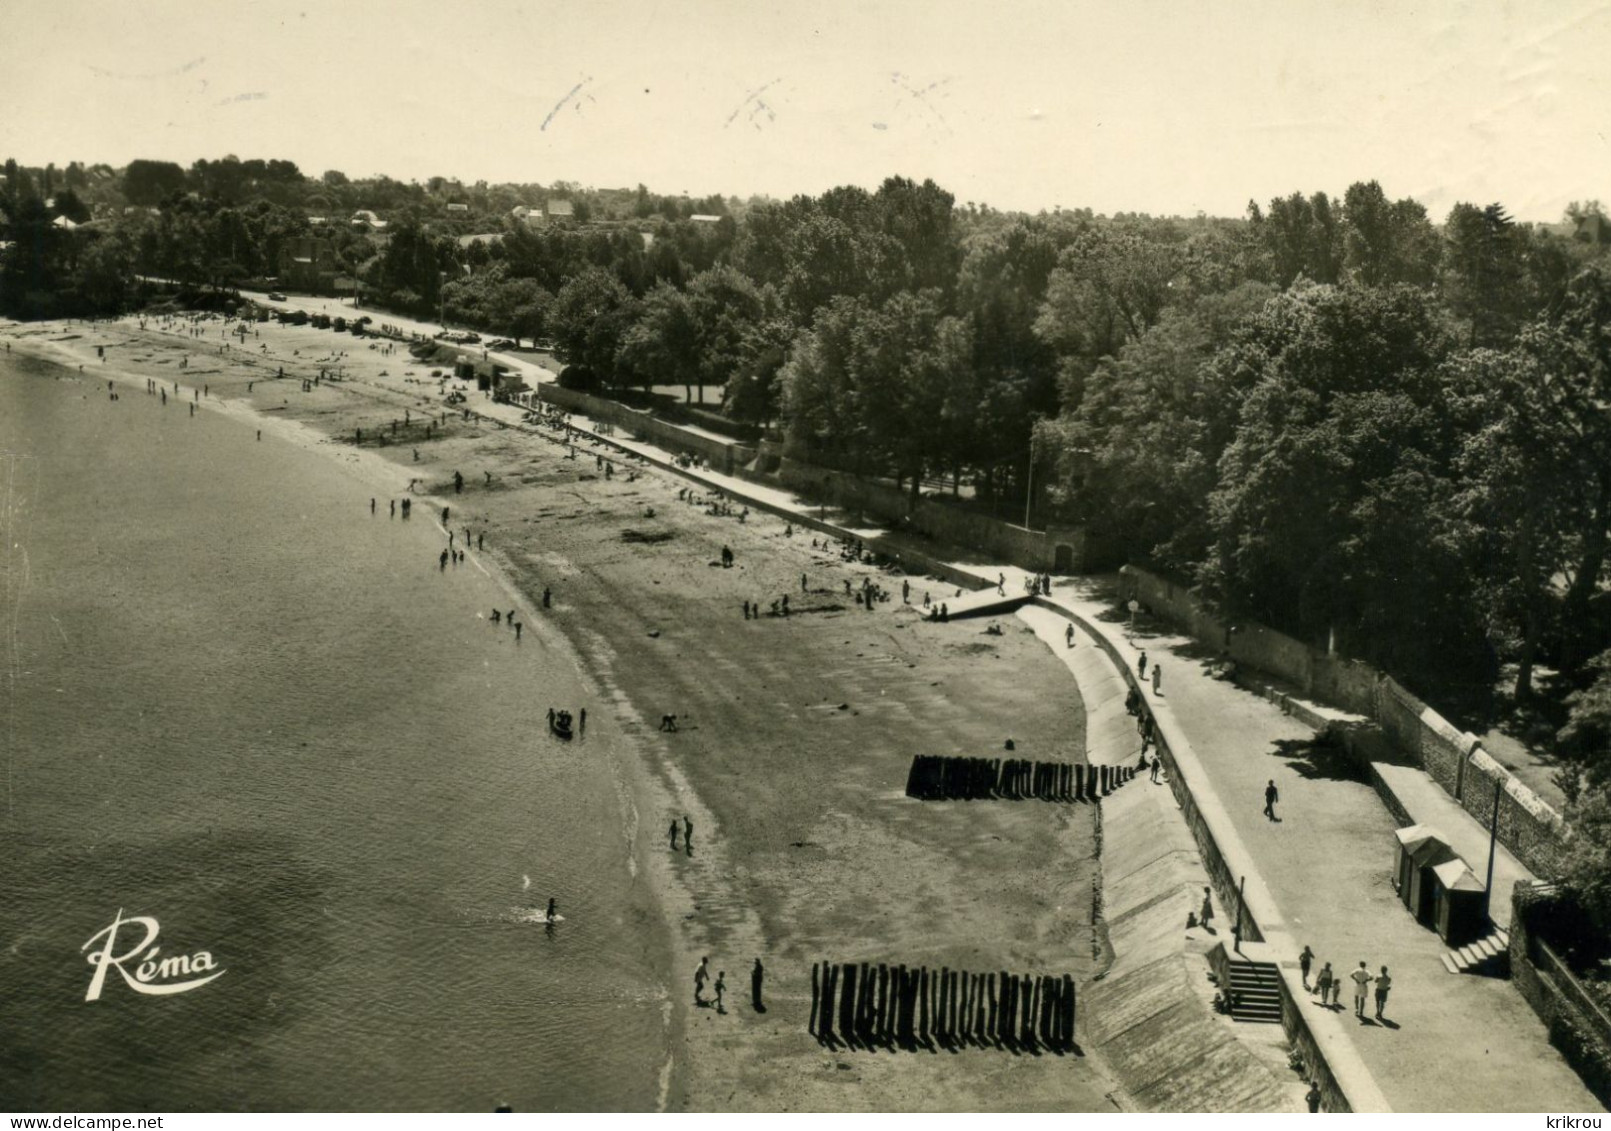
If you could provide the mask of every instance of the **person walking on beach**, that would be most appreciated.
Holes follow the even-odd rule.
[[[449,554],[448,550],[444,549],[441,552],[439,560],[439,569],[444,572],[449,558]]]
[[[501,623],[502,619],[502,612],[496,608],[492,610],[491,616],[492,622],[496,625]]]
[[[806,574],[802,573],[800,578],[801,586],[801,592],[804,593],[808,592],[808,579]]]
[[[557,908],[556,899],[551,897],[548,902],[545,919],[549,923],[553,923],[557,917]]]
[[[747,622],[750,618],[751,614],[750,609],[750,604],[748,600],[745,600],[742,605],[743,617]]]
[[[517,621],[514,625],[517,641],[517,645],[520,641],[523,628],[523,623]]]
[[[578,734],[585,734],[587,715],[587,711],[585,707],[579,709],[578,724]]]
[[[903,604],[910,604],[910,584],[909,579],[903,579],[902,586],[902,592]]]
[[[478,552],[482,551],[484,547],[484,532],[477,534],[477,546]]]
[[[766,1012],[762,996],[764,969],[761,959],[757,957],[752,968],[751,975],[752,1008],[758,1013]]]
[[[1384,1020],[1383,1016],[1386,1003],[1391,986],[1391,979],[1387,968],[1384,964],[1380,969],[1380,974],[1375,981],[1375,1019]]]
[[[1299,956],[1299,962],[1303,988],[1307,991],[1309,987],[1309,976],[1314,956],[1311,948],[1306,944]]]
[[[1213,914],[1211,891],[1211,887],[1205,886],[1203,890],[1203,898],[1199,916],[1201,925],[1206,930],[1212,931],[1210,924]]]
[[[725,987],[725,971],[719,971],[714,986],[716,1013],[725,1015],[724,999]]]
[[[1367,996],[1367,988],[1374,979],[1369,973],[1366,962],[1361,960],[1357,969],[1351,973],[1350,977],[1355,984],[1354,997],[1356,1015],[1363,1020]]]
[[[670,823],[669,831],[670,847],[674,852],[678,846],[679,823],[677,819],[673,818]]]
[[[694,997],[696,1006],[703,1007],[706,1003],[703,996],[704,987],[708,977],[708,956],[704,956],[695,970],[694,979],[695,992]]]
[[[1277,821],[1278,819],[1274,811],[1274,806],[1279,799],[1279,793],[1272,779],[1269,779],[1264,794],[1265,802],[1263,812],[1270,821]]]
[[[545,609],[551,607],[551,590],[545,586],[542,596],[542,604]]]
[[[684,833],[684,844],[685,850],[690,856],[692,852],[692,838],[693,826],[690,818],[686,814],[683,819]]]
[[[548,711],[548,722],[551,728],[552,728],[556,720],[557,715],[556,708],[550,707]]]

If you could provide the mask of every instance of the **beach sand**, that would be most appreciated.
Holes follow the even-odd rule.
[[[423,440],[419,419],[444,412],[430,366],[331,331],[266,324],[226,353],[215,317],[199,338],[123,322],[0,324],[0,337],[23,350],[120,381],[130,396],[154,379],[202,412],[227,411],[343,462],[386,507],[416,476],[415,515],[434,520],[449,505],[452,529],[486,533],[486,550],[471,555],[520,593],[528,645],[571,650],[598,698],[589,704],[588,733],[620,738],[617,772],[639,869],[664,914],[672,953],[672,1060],[665,1103],[672,1110],[1112,1110],[1125,1104],[1096,1049],[1079,1056],[1016,1056],[999,1050],[899,1054],[823,1050],[807,1032],[812,961],[865,961],[1071,975],[1082,984],[1101,969],[1093,917],[1098,829],[1094,808],[1037,803],[915,803],[902,795],[914,753],[999,756],[1009,736],[1021,758],[1083,761],[1084,711],[1069,671],[1015,618],[990,637],[985,622],[923,623],[915,607],[921,592],[954,593],[942,582],[913,577],[913,608],[900,605],[900,577],[851,563],[770,515],[719,517],[677,498],[684,480],[617,459],[615,478],[605,480],[588,446],[567,460],[565,446],[518,430],[452,416]],[[692,971],[702,955],[727,975],[726,1015],[693,1005]],[[868,614],[844,593],[869,574],[896,596]],[[743,619],[742,601],[769,603],[787,593],[795,616]],[[669,849],[667,825],[685,815],[694,822],[693,853]],[[766,965],[764,1014],[748,1000],[754,958]],[[302,380],[339,364],[345,379],[302,392]],[[662,714],[678,715],[677,733],[657,729]],[[723,544],[735,551],[734,568],[719,567]]]

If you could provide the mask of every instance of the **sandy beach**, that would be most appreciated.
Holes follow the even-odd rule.
[[[1099,836],[1094,808],[1037,803],[918,803],[902,796],[913,754],[996,755],[1010,737],[1019,758],[1083,761],[1085,712],[1068,669],[1016,618],[989,636],[986,621],[923,622],[917,604],[955,591],[936,580],[913,576],[912,606],[900,602],[901,576],[843,560],[834,546],[768,515],[719,514],[676,476],[617,458],[607,478],[595,452],[443,409],[433,367],[375,340],[306,327],[257,324],[243,341],[215,317],[191,323],[0,323],[0,338],[17,350],[103,375],[126,398],[157,382],[181,413],[231,413],[336,462],[379,507],[412,496],[416,517],[435,522],[447,506],[460,549],[471,531],[471,560],[507,585],[526,625],[526,643],[573,658],[590,690],[588,734],[608,736],[639,875],[652,891],[670,948],[673,1059],[664,1095],[669,1110],[1112,1110],[1125,1105],[1095,1048],[1079,1056],[1019,1056],[996,1050],[894,1054],[823,1050],[807,1032],[812,962],[871,961],[1071,975],[1082,985],[1102,968],[1093,920]],[[727,978],[726,1012],[694,1007],[692,972],[703,955]],[[895,594],[868,613],[846,593],[868,577]],[[757,957],[765,964],[764,1013],[751,1007],[750,970]],[[685,817],[694,825],[692,849],[670,847],[668,825]],[[766,608],[787,593],[792,616],[743,616],[746,600]]]

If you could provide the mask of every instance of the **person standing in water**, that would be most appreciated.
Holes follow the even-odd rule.
[[[556,899],[551,897],[548,902],[545,919],[549,923],[555,922],[557,918],[557,906]]]

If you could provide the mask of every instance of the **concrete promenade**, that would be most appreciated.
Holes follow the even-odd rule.
[[[1352,766],[1317,755],[1306,743],[1314,733],[1261,696],[1210,676],[1192,640],[1153,629],[1128,629],[1089,583],[1070,582],[1053,591],[1052,601],[1094,625],[1132,665],[1145,649],[1151,664],[1163,664],[1160,695],[1146,694],[1162,727],[1166,719],[1187,741],[1219,804],[1278,911],[1292,951],[1266,954],[1296,976],[1296,950],[1306,944],[1343,977],[1364,959],[1373,975],[1386,964],[1394,979],[1383,1023],[1352,1016],[1352,983],[1345,983],[1341,1011],[1322,1010],[1308,994],[1302,999],[1311,1028],[1344,1024],[1350,1045],[1392,1109],[1403,1111],[1597,1111],[1601,1107],[1548,1041],[1544,1026],[1508,980],[1448,974],[1440,961],[1445,948],[1436,934],[1416,923],[1392,890],[1396,821],[1373,789]],[[1484,831],[1419,770],[1392,766],[1399,800],[1413,820],[1436,825],[1462,845],[1477,836],[1485,847]],[[1263,815],[1265,785],[1273,779],[1281,797],[1274,822]]]
[[[1106,637],[1125,662],[1134,665],[1143,649],[1163,667],[1161,694],[1148,698],[1172,745],[1187,748],[1201,777],[1191,782],[1193,794],[1236,864],[1248,872],[1248,902],[1259,923],[1273,927],[1259,957],[1280,963],[1290,986],[1297,981],[1297,950],[1307,944],[1342,977],[1364,960],[1373,976],[1386,964],[1394,980],[1383,1023],[1353,1017],[1349,983],[1338,1011],[1323,1008],[1303,994],[1304,1018],[1357,1110],[1420,1111],[1598,1111],[1601,1107],[1548,1041],[1544,1026],[1508,980],[1448,974],[1440,959],[1446,947],[1400,904],[1391,884],[1398,822],[1356,769],[1318,756],[1307,744],[1313,733],[1269,700],[1208,675],[1192,640],[1150,628],[1129,631],[1090,582],[1061,581],[1048,602]],[[873,525],[856,524],[783,490],[708,471],[683,469],[678,473],[745,504],[852,537],[874,539],[886,532]],[[1412,820],[1436,825],[1461,852],[1486,839],[1485,831],[1419,770],[1389,766],[1392,787]],[[976,561],[948,563],[951,573],[971,575],[991,587],[1004,572],[1009,592],[1022,591],[1024,570]],[[630,438],[611,436],[604,444],[672,468],[668,453]],[[476,414],[517,425],[524,413],[519,407],[471,402]],[[1272,779],[1280,793],[1276,822],[1262,816],[1264,787]],[[1506,884],[1527,873],[1511,860],[1503,868]],[[1486,854],[1467,859],[1480,874]],[[574,424],[586,429],[587,418],[575,413]]]

